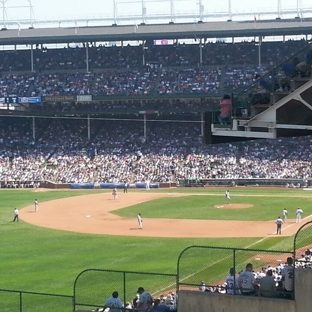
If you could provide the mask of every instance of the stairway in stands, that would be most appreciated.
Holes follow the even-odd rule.
[[[273,89],[261,95],[264,100],[257,102],[253,100],[259,81],[257,81],[240,93],[232,95],[232,121],[231,125],[222,128],[212,125],[212,135],[243,139],[250,138],[270,138],[272,139],[283,136],[289,136],[306,135],[312,133],[312,80],[310,76],[302,78],[299,75],[290,79],[290,91],[280,91]],[[277,66],[271,71],[260,79],[272,79],[272,77],[282,77],[280,76],[284,64],[289,63],[296,55],[299,59],[304,60],[305,55],[310,48],[310,43],[308,45]]]

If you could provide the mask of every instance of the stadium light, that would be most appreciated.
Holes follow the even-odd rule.
[[[281,17],[282,7],[281,0],[278,0],[277,16],[276,20],[277,19],[280,19]]]
[[[9,23],[7,13],[7,9],[18,9],[25,8],[29,9],[29,18],[28,23],[30,23],[30,25],[29,29],[33,29],[34,27],[34,13],[32,4],[32,0],[27,0],[25,1],[29,4],[25,5],[16,5],[9,6],[5,5],[7,4],[9,0],[0,0],[0,2],[2,5],[2,16],[3,28],[0,30],[7,30],[7,26]],[[19,23],[22,21],[15,22],[17,21],[10,21],[10,24],[14,24]]]
[[[7,17],[6,8],[5,4],[6,4],[8,0],[0,0],[1,4],[2,2],[2,7],[3,23],[3,28],[0,30],[7,30],[6,23]]]
[[[232,21],[232,11],[231,0],[229,0],[228,3],[228,8],[229,16],[227,21]]]
[[[302,5],[302,1],[301,0],[297,0],[297,16],[294,18],[300,18],[298,17],[302,16],[302,9],[301,11]]]
[[[199,0],[198,4],[199,6],[199,23],[203,21],[204,5],[202,4],[202,0]]]

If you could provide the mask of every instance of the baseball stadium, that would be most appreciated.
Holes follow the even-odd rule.
[[[0,199],[1,264],[0,293],[0,312],[78,312],[171,311],[175,312],[218,311],[303,312],[311,305],[312,277],[312,29],[311,9],[302,1],[294,1],[293,8],[283,10],[283,0],[276,1],[277,11],[241,12],[235,9],[236,0],[229,0],[226,10],[211,13],[208,1],[201,0],[187,13],[175,12],[183,0],[122,1],[108,0],[115,9],[111,17],[43,20],[33,17],[36,9],[31,0],[16,3],[12,0],[0,0],[3,27],[0,32]],[[170,14],[148,13],[150,7],[161,2],[170,6]],[[122,15],[116,8],[137,6],[140,13]],[[26,10],[30,16],[9,19],[11,10]]]

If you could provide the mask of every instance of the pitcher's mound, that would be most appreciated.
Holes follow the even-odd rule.
[[[214,208],[225,209],[242,209],[254,207],[253,206],[252,204],[225,204],[223,205],[215,205]]]

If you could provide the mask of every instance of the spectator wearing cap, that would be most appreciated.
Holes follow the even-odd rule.
[[[199,291],[204,292],[206,291],[206,286],[204,281],[201,281],[201,285],[199,287]]]
[[[218,119],[221,125],[223,125],[224,124],[226,119],[228,119],[231,115],[231,109],[232,103],[230,95],[226,94],[224,94],[224,95],[220,101],[220,105],[221,111],[219,117],[218,115]]]
[[[150,309],[152,305],[153,299],[150,293],[146,291],[145,291],[143,287],[139,287],[137,291],[138,295],[139,293],[139,298],[137,306],[137,311],[146,311]]]
[[[119,297],[118,297],[119,295],[117,291],[114,291],[112,294],[112,296],[108,298],[104,305],[104,309],[108,308],[108,307],[110,308],[110,312],[122,312],[123,304]]]

